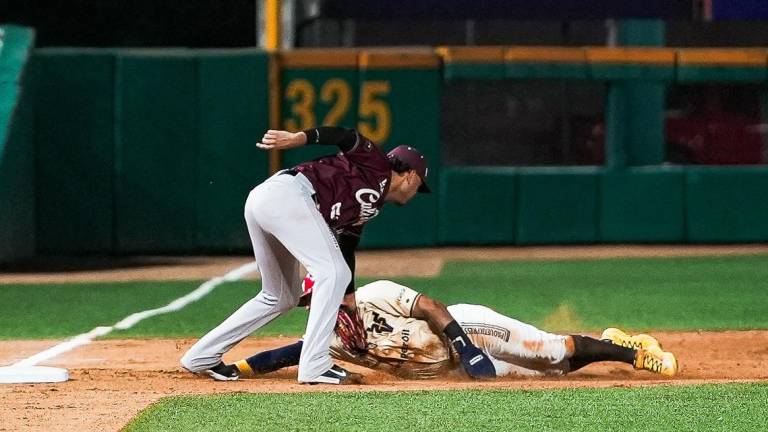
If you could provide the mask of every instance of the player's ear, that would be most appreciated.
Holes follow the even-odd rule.
[[[404,184],[410,183],[410,171],[404,171],[399,173],[395,172],[398,178],[399,183]]]

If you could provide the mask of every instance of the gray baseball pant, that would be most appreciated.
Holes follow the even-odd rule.
[[[308,179],[301,174],[296,175],[276,174],[252,190],[245,204],[245,217],[262,280],[262,290],[258,295],[244,304],[227,319],[196,342],[181,359],[182,366],[195,373],[217,365],[224,354],[243,339],[297,304],[302,291],[301,287],[300,262],[315,277],[313,296],[299,364],[298,380],[304,382],[314,380],[333,365],[329,352],[329,347],[339,307],[351,278],[351,273],[334,236],[316,206],[312,197],[314,190]]]

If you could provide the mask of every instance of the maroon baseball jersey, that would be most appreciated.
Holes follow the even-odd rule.
[[[330,227],[337,232],[345,231],[360,234],[363,225],[378,214],[384,202],[384,198],[389,188],[391,171],[390,164],[385,153],[371,141],[356,132],[356,142],[349,150],[340,152],[334,156],[330,156],[297,165],[294,169],[307,177],[315,189],[319,210]]]

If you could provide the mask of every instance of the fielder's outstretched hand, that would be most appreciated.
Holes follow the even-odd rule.
[[[307,135],[303,132],[294,133],[281,130],[268,130],[264,135],[260,143],[256,143],[256,146],[262,149],[268,150],[275,149],[289,149],[305,145],[307,141]]]

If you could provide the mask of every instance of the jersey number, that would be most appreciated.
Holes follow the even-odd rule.
[[[373,322],[370,327],[366,329],[367,332],[378,333],[380,334],[385,333],[392,333],[393,327],[387,323],[385,318],[381,317],[377,312],[373,312]]]

